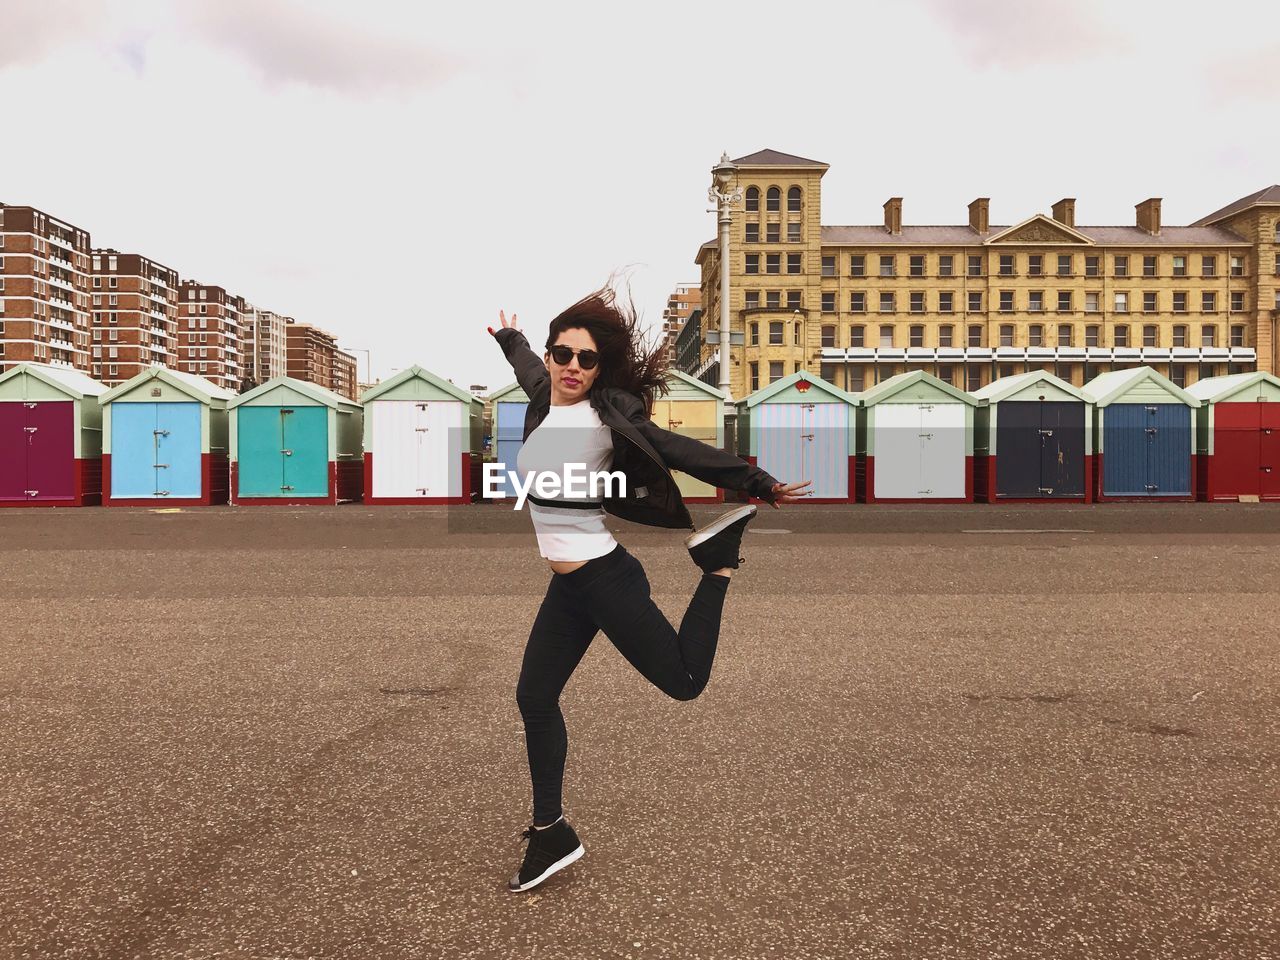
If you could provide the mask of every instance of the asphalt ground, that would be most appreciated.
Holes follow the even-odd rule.
[[[700,699],[678,704],[651,687],[600,636],[563,698],[570,738],[565,807],[586,845],[586,857],[530,894],[510,895],[503,885],[519,864],[530,793],[514,687],[524,641],[549,577],[525,517],[502,507],[0,511],[0,958],[849,958],[1264,958],[1280,956],[1280,506],[1109,503],[1101,506],[788,507],[755,520],[727,603],[715,675]],[[618,524],[620,541],[645,564],[659,605],[678,620],[696,581],[678,533]]]

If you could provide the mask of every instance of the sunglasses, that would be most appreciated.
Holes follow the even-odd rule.
[[[599,362],[599,354],[595,351],[587,349],[576,350],[564,345],[556,345],[549,348],[550,355],[557,365],[567,365],[576,353],[578,359],[578,363],[582,370],[590,370],[595,368]]]

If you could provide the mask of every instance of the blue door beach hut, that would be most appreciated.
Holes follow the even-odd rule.
[[[529,400],[527,395],[517,383],[513,383],[490,394],[488,401],[491,405],[494,445],[494,467],[502,481],[496,485],[500,491],[499,497],[513,497],[514,493],[507,477],[507,472],[516,470],[517,457],[523,444],[523,431],[526,412]]]

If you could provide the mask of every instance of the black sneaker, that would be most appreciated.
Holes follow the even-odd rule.
[[[742,558],[738,556],[742,536],[747,524],[757,512],[757,505],[746,505],[729,511],[717,518],[704,528],[686,538],[685,543],[695,564],[707,574],[722,568],[737,569]]]
[[[556,823],[549,827],[539,830],[531,826],[520,835],[529,842],[523,863],[518,873],[509,881],[508,888],[511,892],[520,892],[529,890],[582,857],[584,850],[575,831],[562,816]]]

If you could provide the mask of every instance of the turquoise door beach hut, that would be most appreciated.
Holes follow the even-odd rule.
[[[478,480],[483,426],[483,402],[457,386],[416,365],[367,390],[362,397],[363,413],[365,503],[378,504],[436,503],[469,503]]]
[[[100,396],[103,428],[103,501],[106,506],[149,506],[158,502],[178,506],[195,506],[227,503],[229,490],[227,405],[236,395],[199,376],[153,366]]]
[[[737,434],[739,454],[783,482],[812,481],[811,493],[805,502],[828,503],[854,502],[855,494],[855,441],[857,398],[811,373],[800,370],[738,401]]]
[[[331,504],[361,499],[364,467],[361,456],[362,406],[312,383],[279,376],[229,402],[231,501],[238,505],[305,504]]]

